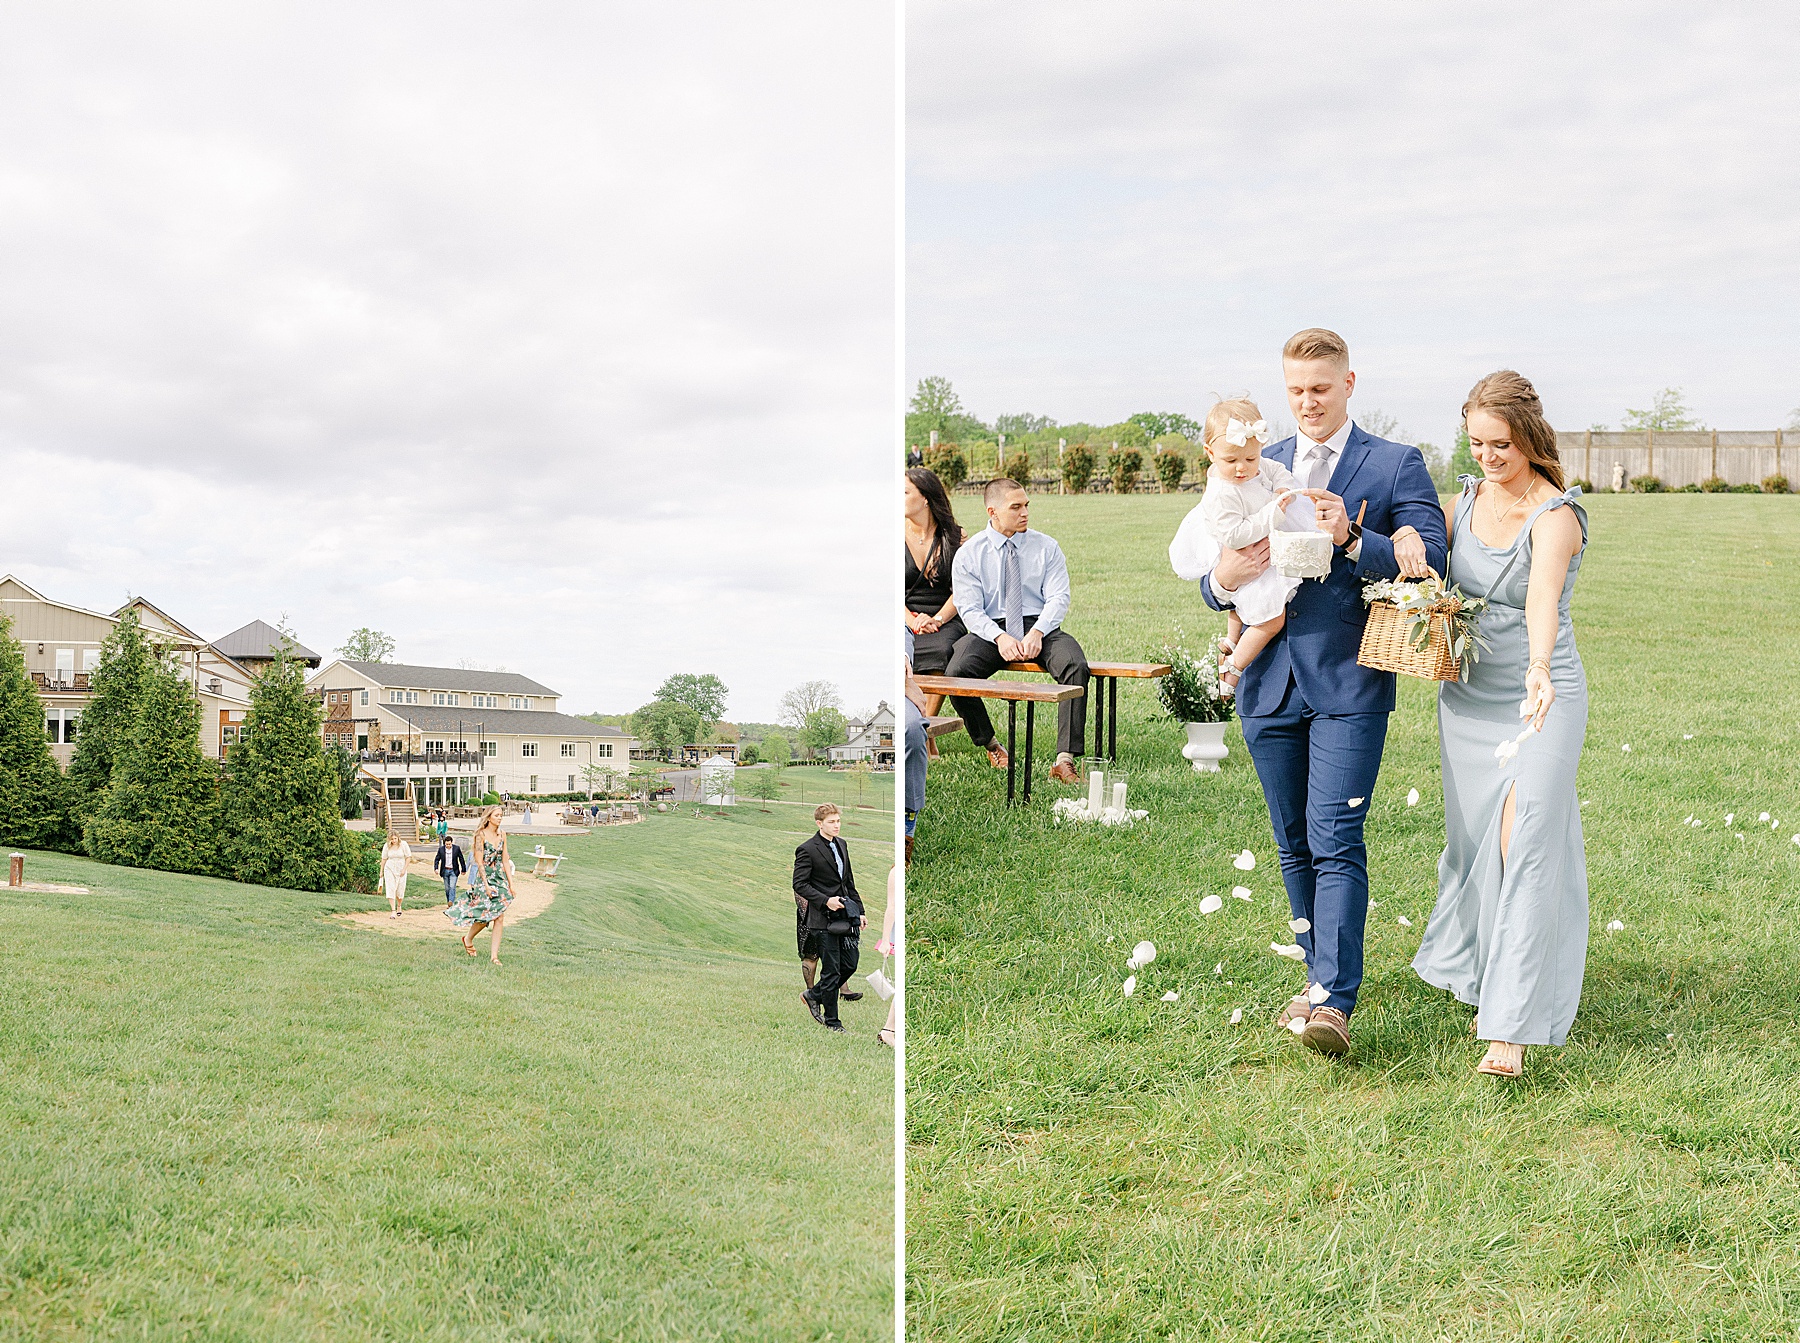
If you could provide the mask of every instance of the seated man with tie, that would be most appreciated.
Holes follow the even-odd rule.
[[[1058,704],[1058,754],[1048,776],[1062,783],[1080,782],[1073,762],[1083,754],[1089,664],[1079,643],[1059,627],[1071,606],[1067,563],[1056,541],[1028,528],[1029,496],[1015,481],[1003,478],[990,482],[983,496],[990,525],[959,548],[953,567],[954,602],[969,632],[955,644],[946,671],[947,676],[987,679],[1009,662],[1037,661],[1059,684],[1081,686],[1085,694]],[[986,749],[995,768],[1007,768],[1008,756],[998,743],[983,699],[952,697],[971,739]]]

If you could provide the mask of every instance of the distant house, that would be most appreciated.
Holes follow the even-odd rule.
[[[91,698],[90,675],[99,666],[101,646],[127,611],[135,611],[147,639],[168,651],[193,686],[200,705],[200,744],[205,755],[221,759],[238,737],[249,707],[250,670],[207,640],[143,598],[136,598],[109,615],[47,598],[14,576],[0,577],[0,612],[10,620],[13,636],[25,649],[26,667],[44,705],[46,733],[56,757],[66,768],[74,753],[81,715]]]
[[[383,782],[390,798],[413,796],[421,808],[466,802],[491,791],[517,796],[604,789],[605,782],[590,782],[590,771],[627,776],[637,741],[628,731],[560,713],[558,693],[518,673],[335,660],[311,677],[308,690],[323,702],[323,742],[355,751],[366,773]]]
[[[316,669],[322,664],[320,655],[300,644],[290,636],[260,620],[253,620],[248,624],[213,641],[213,648],[257,675],[274,660],[285,641],[290,660],[301,662],[311,669]]]
[[[877,769],[893,769],[896,761],[894,742],[895,716],[886,701],[882,701],[867,720],[852,720],[847,724],[848,739],[845,743],[828,748],[828,758],[833,765],[868,761]]]

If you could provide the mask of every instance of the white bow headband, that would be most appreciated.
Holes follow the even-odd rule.
[[[1259,420],[1251,424],[1232,417],[1228,421],[1224,435],[1228,443],[1234,446],[1244,446],[1252,436],[1260,443],[1266,443],[1268,439],[1266,420]]]

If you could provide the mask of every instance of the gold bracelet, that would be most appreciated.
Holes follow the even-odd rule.
[[[1528,665],[1528,674],[1531,669],[1541,665],[1548,671],[1550,670],[1550,659],[1547,657],[1539,657],[1532,659]]]

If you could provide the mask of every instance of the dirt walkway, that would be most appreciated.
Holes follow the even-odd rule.
[[[434,898],[421,902],[415,894],[417,888],[409,883],[410,898],[399,920],[391,918],[380,893],[369,898],[383,901],[383,908],[361,913],[336,915],[337,921],[391,935],[418,938],[459,938],[462,931],[445,916],[441,880],[431,871],[431,850],[427,850],[424,859],[415,858],[408,866],[408,878],[419,878],[428,883]],[[549,908],[555,898],[556,888],[549,880],[528,876],[516,857],[514,863],[522,868],[512,880],[513,901],[507,912],[507,924],[537,916]]]

